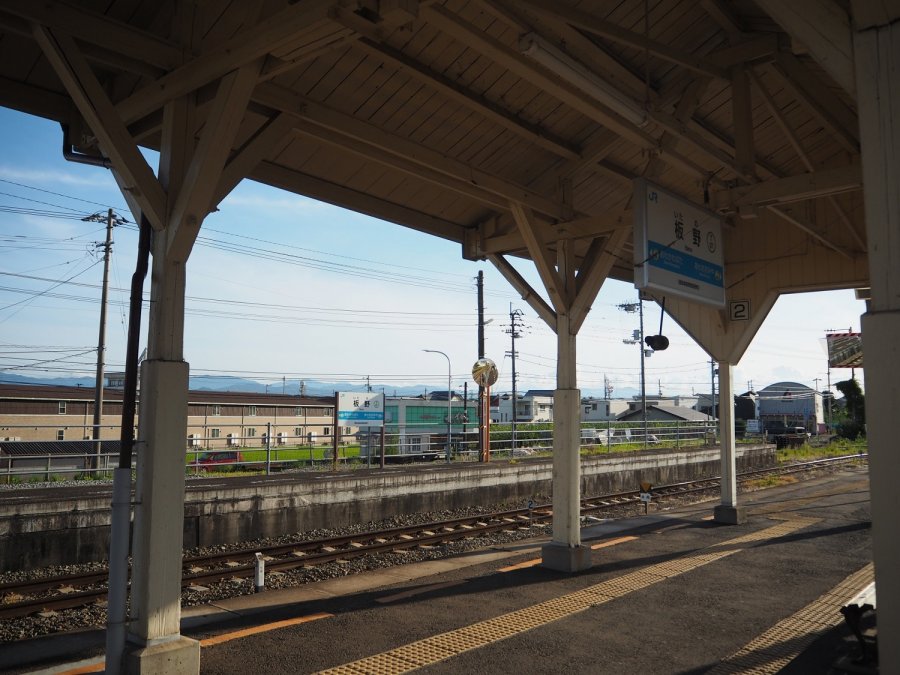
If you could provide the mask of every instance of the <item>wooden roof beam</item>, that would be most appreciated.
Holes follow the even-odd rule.
[[[602,49],[592,40],[560,18],[544,14],[539,14],[525,3],[512,4],[503,0],[479,0],[486,9],[511,25],[522,34],[535,32],[556,45],[564,43],[567,52],[583,63],[589,63],[591,67],[604,73],[604,79],[614,84],[635,99],[642,99],[646,94],[646,82],[639,70],[622,63]],[[650,101],[652,106],[658,97],[656,92],[651,86],[650,93]],[[547,36],[551,32],[555,34],[553,38]]]
[[[257,83],[262,62],[261,57],[254,63],[243,67],[223,77],[205,123],[171,212],[166,258],[183,262],[187,260],[203,220],[211,210],[224,165],[229,155],[252,92]]]
[[[846,149],[855,155],[860,152],[857,116],[808,70],[796,56],[781,50],[776,57],[773,69],[795,94],[834,134],[836,140]]]
[[[117,173],[126,184],[125,189],[130,192],[154,228],[160,230],[165,227],[167,197],[155,174],[144,158],[96,77],[71,37],[44,26],[34,25],[34,36],[79,111],[98,139],[102,150],[112,161]]]
[[[755,177],[755,150],[754,152],[752,97],[749,78],[745,69],[742,65],[731,68],[731,88],[732,92],[731,103],[734,127],[735,155],[736,164],[742,175]]]
[[[123,120],[129,124],[152,112],[171,100],[187,94],[233,70],[294,43],[318,23],[327,20],[329,10],[335,0],[307,0],[302,3],[290,6],[267,18],[252,28],[219,45],[208,52],[196,57],[162,77],[146,85],[118,104],[117,109]]]
[[[267,157],[277,153],[277,149],[288,144],[292,138],[292,131],[298,122],[297,118],[288,113],[281,113],[267,121],[227,162],[223,170],[211,205],[213,208],[233,190],[245,176],[249,175],[256,166]]]
[[[501,274],[539,316],[555,333],[557,326],[557,314],[546,302],[502,255],[490,254],[486,257],[497,269]]]
[[[862,172],[858,163],[834,169],[823,169],[815,172],[762,182],[751,186],[734,188],[730,190],[713,193],[712,206],[717,211],[738,211],[750,207],[758,207],[800,201],[862,189]]]
[[[447,77],[426,67],[387,45],[377,43],[367,38],[358,40],[358,47],[372,54],[438,91],[449,99],[464,106],[521,137],[561,157],[568,159],[576,159],[580,157],[578,149],[567,142],[535,124],[530,124],[491,101],[475,95]]]
[[[733,10],[732,6],[723,0],[700,0],[700,3],[709,16],[721,26],[729,35],[732,41],[736,40],[744,30],[742,22],[740,18]]]
[[[564,280],[560,276],[555,267],[551,254],[538,232],[538,223],[533,213],[528,207],[516,202],[510,202],[510,210],[549,296],[554,307],[558,311],[567,306]]]
[[[654,151],[659,150],[659,143],[649,132],[632,124],[611,109],[587,96],[576,87],[522,56],[519,52],[499,42],[441,6],[427,8],[428,21],[444,32],[470,47],[479,51],[514,73],[588,117],[600,123],[640,147]],[[661,112],[652,112],[652,120],[665,126],[705,153],[733,170],[733,159],[682,126],[671,116]],[[666,152],[670,163],[701,177],[707,177],[710,172],[698,168],[696,164],[675,151],[671,150]]]
[[[814,239],[833,251],[842,256],[852,260],[853,256],[842,247],[822,235],[818,232],[809,224],[783,211],[775,206],[764,207],[777,216],[804,232]]]
[[[789,122],[762,81],[750,70],[748,74],[751,82],[763,97],[764,102],[773,118],[809,172],[814,171],[814,166],[810,158]],[[866,243],[857,229],[853,224],[844,209],[834,196],[829,195],[826,198],[862,251],[867,249]]]
[[[443,181],[448,187],[505,211],[511,199],[520,202],[555,219],[571,219],[575,214],[571,207],[517,184],[388,132],[354,117],[271,84],[257,86],[254,98],[276,110],[293,112],[298,118],[315,125],[316,131],[308,124],[297,131],[314,136],[318,134],[325,140],[344,147],[380,163],[394,167],[433,182]]]
[[[158,36],[135,28],[127,23],[115,20],[102,13],[95,12],[81,6],[76,7],[63,2],[34,2],[30,0],[3,0],[2,12],[17,16],[29,23],[34,23],[78,37],[79,41],[92,44],[105,50],[123,55],[135,62],[148,63],[158,69],[171,70],[182,60],[182,51],[174,44]]]
[[[594,238],[580,266],[576,281],[577,294],[569,312],[570,316],[570,330],[576,335],[590,311],[591,306],[604,282],[608,277],[621,250],[631,233],[631,228],[623,227],[604,238]]]
[[[815,59],[844,90],[855,98],[856,94],[856,86],[850,16],[833,0],[792,0],[788,3],[781,0],[757,0],[758,6],[777,22],[790,36],[803,44]]]
[[[459,224],[386,200],[291,169],[264,160],[255,167],[249,177],[269,185],[371,216],[456,242],[462,242],[464,238],[465,228]]]
[[[545,15],[559,19],[579,28],[613,42],[648,51],[657,57],[703,75],[727,79],[727,71],[705,56],[700,56],[663,44],[611,22],[604,20],[593,14],[560,3],[555,0],[523,0],[526,4]]]

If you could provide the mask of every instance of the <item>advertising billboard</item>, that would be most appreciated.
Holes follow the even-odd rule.
[[[848,333],[826,333],[826,340],[829,368],[863,368],[863,354],[861,333],[846,332]]]

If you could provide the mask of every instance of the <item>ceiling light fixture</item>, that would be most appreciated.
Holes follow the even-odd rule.
[[[520,38],[519,49],[521,53],[535,61],[597,101],[605,105],[636,126],[643,127],[649,122],[647,112],[638,102],[600,78],[586,67],[537,34],[529,33]]]

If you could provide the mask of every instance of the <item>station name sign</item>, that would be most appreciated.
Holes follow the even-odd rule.
[[[635,286],[639,289],[653,290],[721,308],[725,308],[724,263],[721,217],[644,179],[634,180],[634,238]]]
[[[384,423],[384,394],[368,392],[363,393],[345,392],[337,392],[337,415],[338,423],[342,426],[354,426],[360,428],[381,428]]]

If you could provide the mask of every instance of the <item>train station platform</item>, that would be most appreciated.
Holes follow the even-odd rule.
[[[873,580],[867,469],[843,469],[820,478],[740,495],[750,514],[746,525],[719,525],[711,521],[713,501],[625,520],[602,522],[584,529],[583,540],[593,548],[594,568],[572,576],[543,569],[539,564],[541,540],[537,539],[442,560],[393,567],[297,588],[236,598],[184,611],[183,634],[201,641],[201,672],[205,675],[239,673],[471,673],[803,673],[878,672],[872,667],[852,664],[856,645],[839,609]],[[99,673],[102,638],[90,650],[90,635],[81,635],[81,653],[60,654],[58,665],[42,671],[20,667],[10,672]]]

